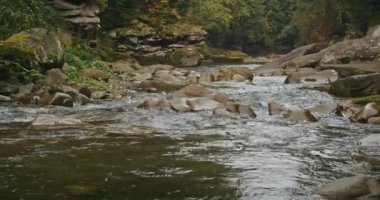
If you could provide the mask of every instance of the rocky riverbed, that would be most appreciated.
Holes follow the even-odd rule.
[[[330,111],[327,105],[337,104],[337,99],[324,92],[312,89],[319,82],[291,84],[284,84],[286,76],[255,77],[252,82],[221,81],[201,83],[214,94],[224,94],[240,105],[246,105],[254,111],[255,117],[242,116],[237,113],[231,112],[226,102],[222,108],[227,110],[227,115],[215,115],[215,109],[204,109],[188,112],[180,112],[172,108],[137,108],[146,100],[158,99],[171,101],[175,92],[162,92],[154,93],[140,92],[130,93],[125,97],[115,100],[103,100],[95,104],[77,105],[73,108],[50,106],[46,107],[18,106],[8,102],[0,104],[0,192],[4,199],[85,199],[264,199],[322,199],[316,193],[326,196],[324,190],[333,196],[343,194],[332,187],[317,189],[339,178],[365,175],[374,178],[380,176],[380,157],[376,135],[380,130],[377,125],[352,123]],[[352,184],[354,188],[365,185],[373,180],[358,177],[343,182]],[[198,75],[219,71],[218,66],[193,69]],[[373,190],[364,188],[354,195],[362,195],[373,194]],[[308,108],[314,119],[308,118],[299,120],[301,116],[310,116],[302,110]],[[193,99],[185,95],[185,104],[190,106]],[[257,65],[246,65],[251,70]],[[208,100],[216,98],[205,95]],[[224,66],[225,70],[235,66]]]

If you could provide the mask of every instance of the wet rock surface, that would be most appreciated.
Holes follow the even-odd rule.
[[[380,195],[380,184],[378,180],[371,178],[363,176],[355,176],[357,177],[352,177],[339,179],[323,187],[316,192],[317,194],[325,197],[328,199],[340,200],[347,199],[357,198],[364,199],[370,199],[377,198],[374,196]]]

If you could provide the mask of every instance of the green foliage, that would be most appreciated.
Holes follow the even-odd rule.
[[[65,50],[65,60],[67,64],[71,66],[71,69],[67,73],[69,82],[76,84],[80,84],[88,86],[90,89],[99,90],[104,90],[106,86],[105,81],[97,80],[87,77],[81,75],[80,70],[87,68],[95,68],[107,73],[111,75],[113,72],[111,68],[104,62],[98,59],[95,53],[93,50],[81,45],[77,44],[75,46],[67,47]]]
[[[25,78],[33,82],[38,82],[38,81],[43,79],[44,77],[44,75],[42,73],[35,69],[33,69],[29,70],[30,71],[23,73],[25,74]]]
[[[40,0],[0,0],[0,39],[4,39],[15,33],[28,29],[32,28],[41,27],[51,29],[57,27],[61,21],[62,22],[61,18],[58,14],[48,7],[44,6],[44,2]]]
[[[365,105],[372,102],[379,103],[380,103],[380,95],[372,95],[374,96],[369,96],[365,97],[355,98],[351,99],[351,102],[355,104],[364,105]]]

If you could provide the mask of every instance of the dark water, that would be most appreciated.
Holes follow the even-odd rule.
[[[309,106],[319,102],[335,100],[326,93],[304,89],[302,85],[282,85],[283,77],[268,77],[255,79],[256,85],[220,84],[210,85],[215,89],[228,93],[241,102],[250,104],[259,116],[256,120],[237,118],[213,118],[209,112],[180,114],[167,110],[141,110],[136,108],[136,104],[147,98],[165,97],[166,94],[137,94],[119,101],[104,102],[103,104],[79,107],[75,109],[53,108],[45,108],[41,109],[0,106],[0,199],[29,199],[33,200],[58,199],[183,199],[193,200],[214,199],[258,199],[272,200],[283,199],[296,200],[321,199],[313,194],[315,189],[335,178],[360,174],[380,176],[380,154],[378,149],[363,149],[357,146],[357,141],[370,133],[380,133],[380,127],[367,125],[351,124],[334,115],[318,115],[319,123],[291,123],[267,115],[266,104],[269,100],[294,105]],[[89,123],[86,127],[76,129],[56,130],[28,130],[28,123],[37,116],[44,113],[73,116]]]

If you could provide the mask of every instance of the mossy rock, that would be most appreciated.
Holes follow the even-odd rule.
[[[126,27],[120,28],[116,30],[117,37],[120,38],[130,36],[144,36],[151,35],[155,33],[154,29],[149,25],[148,25],[137,20],[133,20],[130,27]]]
[[[198,48],[191,46],[186,47],[175,51],[170,55],[170,62],[166,64],[170,64],[174,66],[181,67],[193,67],[198,66],[202,57],[202,56]]]
[[[369,96],[357,98],[350,99],[352,100],[350,101],[354,104],[363,105],[365,105],[372,102],[379,103],[380,103],[380,95],[371,95],[373,96]]]
[[[244,63],[244,61],[248,56],[248,55],[241,51],[234,50],[230,50],[220,49],[215,48],[205,45],[201,47],[201,51],[204,55],[206,60],[207,59],[211,60],[215,63],[230,63],[237,64]]]
[[[48,30],[40,28],[36,28],[21,32],[12,36],[0,44],[0,59],[5,60],[9,60],[13,62],[17,63],[27,69],[35,69],[39,71],[44,72],[51,68],[60,68],[63,64],[63,50],[60,42],[55,34],[48,31]]]
[[[167,25],[162,27],[163,30],[162,31],[165,35],[180,36],[203,36],[207,35],[207,33],[203,28],[203,27],[198,25],[194,25],[182,23],[175,23],[177,24],[173,24]]]

